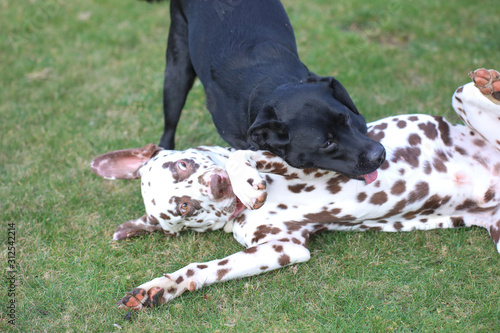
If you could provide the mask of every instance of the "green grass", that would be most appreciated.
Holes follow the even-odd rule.
[[[216,285],[178,298],[169,305],[133,315],[131,322],[122,318],[126,313],[115,306],[126,291],[162,273],[171,272],[191,262],[224,257],[241,249],[230,235],[219,232],[200,234],[188,232],[176,239],[153,235],[117,243],[110,238],[118,224],[143,214],[138,181],[105,181],[90,173],[89,161],[101,153],[158,142],[162,129],[161,86],[166,38],[169,24],[167,3],[152,5],[136,1],[101,0],[85,1],[40,0],[18,1],[1,0],[0,5],[1,88],[0,93],[1,136],[0,171],[0,219],[5,227],[0,238],[7,245],[8,222],[16,225],[17,284],[16,289],[16,327],[7,324],[8,284],[3,278],[0,296],[0,331],[39,332],[163,332],[167,331],[256,332],[381,332],[500,332],[500,259],[485,229],[446,230],[397,234],[359,233],[325,233],[314,237],[310,245],[313,256],[309,262],[251,278]],[[500,46],[498,26],[500,11],[497,1],[437,1],[287,0],[285,4],[297,36],[300,56],[312,71],[322,75],[337,75],[369,121],[388,115],[422,112],[443,115],[457,122],[449,101],[455,88],[468,81],[467,72],[479,67],[499,67]],[[203,87],[197,83],[184,110],[177,137],[178,149],[204,144],[223,145],[204,106]],[[7,246],[1,251],[2,262],[7,263]]]

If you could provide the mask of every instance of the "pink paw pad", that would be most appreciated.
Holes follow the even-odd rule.
[[[482,94],[489,96],[490,94],[494,98],[500,101],[500,73],[497,71],[492,69],[488,70],[481,68],[469,73],[469,75],[472,79],[476,87],[480,90]]]
[[[162,297],[164,293],[164,289],[159,287],[153,287],[148,291],[138,288],[127,294],[122,300],[118,302],[120,307],[124,307],[129,308],[135,310],[140,310],[146,307],[155,307],[161,305]]]

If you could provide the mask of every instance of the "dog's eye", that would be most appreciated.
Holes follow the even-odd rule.
[[[186,202],[181,204],[179,209],[180,209],[181,214],[185,214],[189,209],[189,203]]]
[[[321,148],[321,150],[325,151],[326,152],[330,152],[336,149],[337,147],[337,143],[332,140],[327,140]]]
[[[183,171],[187,170],[187,166],[186,162],[182,161],[178,161],[177,163],[177,167],[181,170]]]

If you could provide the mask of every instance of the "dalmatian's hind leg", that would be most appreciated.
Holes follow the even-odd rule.
[[[481,68],[469,73],[469,75],[473,81],[475,85],[480,91],[484,95],[496,104],[500,104],[500,73],[497,71],[492,69],[488,70]]]
[[[458,88],[453,95],[452,102],[453,107],[464,123],[474,132],[479,135],[500,151],[500,133],[498,130],[500,127],[500,72],[493,70],[479,69],[469,74],[473,81]]]

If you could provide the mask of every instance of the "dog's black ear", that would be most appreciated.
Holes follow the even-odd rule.
[[[247,133],[248,140],[251,146],[250,149],[259,150],[268,150],[276,154],[283,156],[284,154],[284,148],[289,142],[288,130],[286,124],[278,119],[277,115],[273,107],[267,105],[259,114],[252,125],[250,127]]]
[[[354,103],[350,97],[347,91],[339,81],[333,77],[330,77],[330,86],[333,91],[333,97],[346,106],[355,114],[359,114],[359,112]]]
[[[358,115],[360,114],[354,103],[350,97],[347,91],[339,81],[333,77],[326,77],[316,76],[315,74],[311,73],[306,82],[327,82],[329,86],[333,91],[332,96],[336,99],[341,103],[350,109],[353,113]]]

